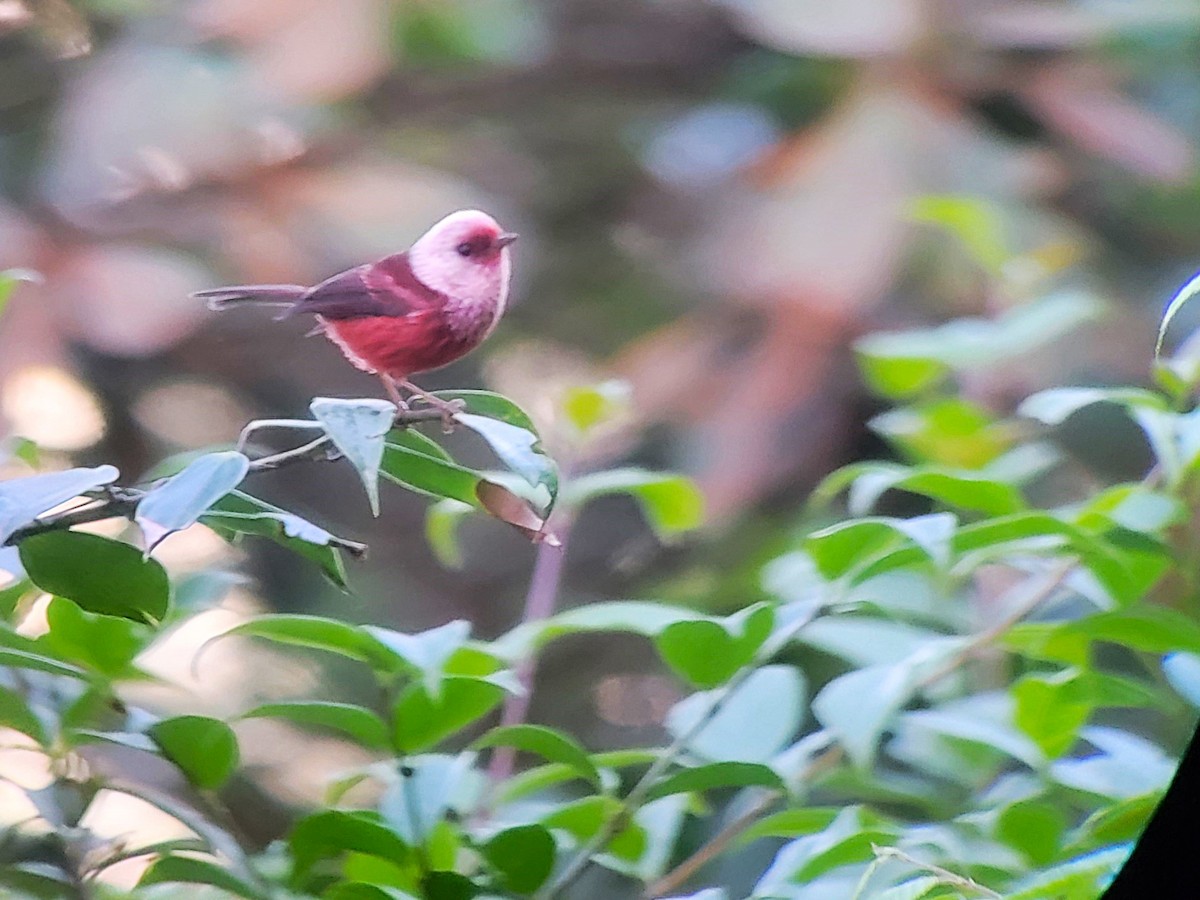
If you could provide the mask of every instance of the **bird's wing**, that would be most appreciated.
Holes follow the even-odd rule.
[[[423,285],[413,274],[405,253],[400,253],[376,262],[351,269],[330,278],[313,287],[302,300],[289,310],[289,315],[300,313],[316,314],[331,320],[386,316],[391,317],[407,317],[421,314],[436,306],[445,298]]]

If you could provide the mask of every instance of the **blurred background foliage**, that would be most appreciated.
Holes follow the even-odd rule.
[[[302,414],[312,396],[373,396],[376,386],[296,324],[248,314],[213,317],[186,293],[230,281],[305,282],[403,247],[448,209],[478,205],[520,234],[513,309],[485,351],[423,380],[427,388],[486,386],[519,399],[552,437],[564,389],[613,377],[632,386],[630,421],[579,468],[622,459],[692,474],[706,494],[711,525],[701,535],[663,549],[627,499],[601,499],[577,524],[562,603],[616,596],[657,596],[725,614],[765,595],[759,570],[795,541],[803,498],[827,471],[905,442],[953,453],[955,434],[972,436],[956,464],[982,464],[981,423],[949,405],[909,420],[864,424],[878,408],[856,373],[851,344],[864,333],[967,316],[1003,318],[1036,297],[1058,298],[1055,315],[1023,323],[1052,347],[965,373],[962,396],[1001,416],[1042,385],[1144,382],[1161,303],[1200,258],[1196,138],[1200,131],[1200,6],[1192,0],[314,0],[0,0],[0,265],[35,268],[44,281],[21,288],[0,325],[1,427],[66,460],[143,472],[167,454],[230,441],[247,419]],[[350,470],[288,470],[260,486],[266,497],[372,543],[371,559],[353,565],[349,598],[271,547],[253,547],[241,563],[219,541],[179,534],[160,553],[176,573],[235,563],[254,579],[233,586],[233,607],[315,613],[415,630],[466,617],[487,637],[516,622],[533,552],[519,537],[484,521],[463,525],[463,569],[441,566],[422,538],[424,503],[397,493],[373,522]],[[664,712],[682,695],[642,644],[616,637],[555,645],[544,663],[533,719],[569,728],[588,746],[635,746],[659,739]],[[196,691],[217,714],[326,678],[353,695],[352,673],[230,653]],[[282,805],[310,800],[344,748],[319,741],[300,756],[265,725],[242,738],[245,761],[272,773],[260,788]],[[1071,421],[1063,442],[1113,478],[1137,477],[1149,457],[1135,427],[1100,411]],[[261,834],[278,831],[271,803],[262,805]]]

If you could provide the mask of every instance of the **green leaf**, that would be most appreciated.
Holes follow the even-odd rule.
[[[240,452],[227,451],[206,454],[193,459],[183,470],[150,490],[138,503],[135,518],[146,539],[147,553],[170,534],[192,524],[215,503],[239,485],[249,470],[249,459]]]
[[[1018,407],[1018,414],[1052,426],[1060,425],[1078,410],[1097,403],[1105,402],[1126,407],[1166,410],[1166,402],[1161,395],[1146,390],[1127,388],[1096,388],[1068,387],[1051,389],[1036,393],[1027,398]]]
[[[219,635],[212,640],[238,635],[259,638],[278,643],[326,651],[367,663],[377,670],[393,672],[401,665],[393,653],[360,627],[329,618],[295,614],[270,614],[253,618]]]
[[[804,546],[825,578],[832,580],[856,570],[860,573],[870,564],[890,552],[909,545],[919,559],[922,555],[944,568],[949,562],[952,547],[951,540],[958,520],[951,514],[941,513],[907,519],[876,517],[848,520],[809,534]]]
[[[773,897],[786,890],[787,885],[811,880],[838,866],[867,861],[873,857],[872,844],[890,844],[897,834],[884,820],[860,807],[850,806],[842,809],[828,827],[819,832],[795,839],[780,849],[771,865],[755,886],[753,897]]]
[[[322,900],[420,900],[412,894],[399,888],[390,886],[358,881],[338,881],[322,892]]]
[[[399,775],[387,789],[380,801],[380,811],[388,823],[408,845],[417,846],[424,842],[454,803],[456,794],[472,770],[475,759],[475,753],[463,753],[455,756],[437,755],[413,757],[407,760]]]
[[[694,483],[684,476],[660,473],[634,468],[621,468],[583,475],[570,482],[564,492],[563,501],[570,509],[579,509],[597,497],[614,494],[629,494],[640,504],[649,524],[660,538],[669,539],[700,526],[704,518],[704,498]]]
[[[1103,889],[1125,861],[1131,849],[1130,844],[1103,849],[1034,874],[1018,882],[1014,889],[1005,893],[1006,900],[1045,900],[1052,897],[1056,900],[1090,900],[1101,895]]]
[[[1164,607],[1146,606],[1096,614],[1062,625],[1062,630],[1069,634],[1082,636],[1092,641],[1102,640],[1137,650],[1154,653],[1164,653],[1181,650],[1200,654],[1200,627],[1192,617]]]
[[[207,885],[249,900],[264,900],[268,895],[263,891],[248,883],[214,861],[198,857],[166,856],[158,859],[149,866],[138,882],[139,887],[168,883],[183,883]]]
[[[971,471],[954,472],[932,467],[912,467],[882,463],[865,463],[849,468],[855,476],[850,490],[849,509],[853,515],[865,515],[871,511],[879,499],[889,490],[901,490],[925,496],[950,506],[995,515],[1010,513],[1023,509],[1025,504],[1020,492],[1011,485]]]
[[[365,488],[373,515],[379,516],[378,478],[384,451],[384,440],[395,419],[396,407],[388,401],[371,399],[349,400],[317,397],[311,401],[310,410],[338,449],[359,474]]]
[[[384,477],[410,490],[432,496],[456,500],[481,510],[513,526],[535,541],[543,538],[544,518],[536,513],[529,503],[504,486],[485,478],[478,473],[453,463],[390,442],[385,445],[381,473]]]
[[[127,619],[88,613],[71,601],[60,597],[53,597],[45,610],[49,631],[36,642],[48,649],[57,657],[81,664],[107,676],[116,678],[128,674],[131,662],[153,637],[151,630],[145,626]]]
[[[81,680],[88,680],[88,673],[81,668],[34,652],[8,647],[0,647],[0,666],[34,670]]]
[[[983,368],[1024,354],[1051,343],[1099,314],[1099,305],[1088,295],[1073,293],[1062,293],[1010,310],[994,321],[974,318],[961,318],[931,329],[869,335],[854,344],[866,379],[873,389],[887,396],[902,397],[918,393],[935,384],[949,372]]]
[[[0,726],[10,728],[28,736],[43,746],[49,745],[49,737],[45,725],[34,712],[27,701],[19,694],[0,685]]]
[[[1156,362],[1160,359],[1163,346],[1167,332],[1172,321],[1182,309],[1200,290],[1200,274],[1197,274],[1176,293],[1167,306],[1159,326],[1156,342],[1154,357]]]
[[[665,604],[640,601],[610,601],[590,604],[563,612],[544,620],[519,626],[492,643],[491,650],[506,658],[520,659],[539,649],[556,638],[571,634],[593,632],[627,632],[653,637],[672,623],[696,619],[697,615],[694,610]]]
[[[710,688],[723,684],[752,659],[770,635],[775,623],[774,611],[764,604],[757,604],[723,620],[697,619],[670,624],[656,636],[655,641],[661,656],[673,670],[696,686]]]
[[[2,314],[16,287],[21,282],[40,284],[43,280],[42,274],[29,269],[11,268],[0,272],[0,314]]]
[[[895,408],[874,417],[868,422],[869,427],[908,456],[922,463],[968,470],[980,470],[997,462],[1012,446],[1011,428],[996,422],[993,415],[972,402],[956,397],[930,399],[905,407]]]
[[[581,844],[591,838],[616,816],[621,815],[621,805],[613,796],[592,796],[554,807],[540,822],[549,829],[565,831]],[[608,854],[626,862],[636,862],[645,851],[646,839],[645,830],[635,823],[631,823],[617,834],[608,845]]]
[[[237,768],[239,755],[236,738],[229,726],[222,721],[202,716],[187,715],[160,720],[148,730],[149,735],[165,756],[179,768],[197,788],[214,789],[220,787]]]
[[[293,856],[296,873],[303,877],[319,860],[340,857],[349,852],[361,853],[386,859],[399,864],[407,860],[411,853],[411,847],[393,829],[380,820],[377,814],[359,811],[322,810],[298,821],[287,840]]]
[[[1161,663],[1163,672],[1171,687],[1194,707],[1200,708],[1200,652],[1175,652],[1165,655]]]
[[[297,724],[322,727],[346,734],[362,745],[372,749],[385,749],[390,744],[387,726],[376,714],[363,707],[350,704],[320,701],[292,701],[262,704],[241,715],[240,718],[282,718]]]
[[[612,423],[629,412],[631,391],[628,383],[620,380],[608,380],[595,385],[569,387],[564,393],[561,407],[567,419],[582,438],[586,439],[596,430]]]
[[[804,715],[805,683],[799,670],[791,666],[771,665],[756,670],[732,693],[717,712],[688,744],[690,751],[708,760],[759,763],[766,763],[788,743],[799,727]],[[667,715],[667,729],[676,737],[686,733],[707,717],[715,702],[723,696],[723,690],[693,694],[675,705]]]
[[[65,471],[7,480],[0,483],[0,545],[4,544],[13,532],[30,523],[40,514],[83,493],[114,482],[120,473],[114,466],[105,465],[94,468],[76,468]]]
[[[834,679],[824,686],[812,701],[812,712],[821,724],[835,734],[851,759],[860,767],[867,768],[873,761],[880,738],[893,716],[908,702],[917,684],[916,668],[907,661],[898,664],[873,666],[849,672]]]
[[[1040,867],[1048,865],[1057,858],[1067,824],[1066,815],[1057,805],[1039,800],[1026,800],[1008,806],[1001,812],[996,825],[998,837],[1006,843],[1018,849],[1036,866]]]
[[[494,684],[480,679],[455,676],[444,678],[438,697],[432,696],[423,684],[410,684],[401,693],[393,709],[393,745],[404,753],[417,752],[431,748],[447,737],[483,717],[498,705],[503,697],[505,690]]]
[[[543,508],[548,511],[552,507],[559,488],[557,466],[541,448],[540,440],[534,431],[490,417],[459,412],[454,419],[485,439],[499,459],[512,471],[519,475],[533,488],[545,488],[548,498]]]
[[[1002,276],[1004,267],[1012,255],[1005,245],[1003,225],[997,208],[985,199],[976,196],[928,195],[917,199],[913,205],[912,216],[915,221],[936,225],[958,240],[974,262],[994,276]]]
[[[170,589],[167,573],[155,559],[145,559],[138,549],[128,544],[93,534],[69,531],[55,531],[32,536],[20,543],[21,560],[31,581],[46,592],[68,598],[89,612],[120,616],[138,621],[161,622],[168,608]]]
[[[1162,799],[1162,791],[1148,793],[1121,800],[1096,810],[1074,832],[1067,848],[1068,852],[1085,852],[1099,847],[1127,841],[1135,841],[1143,832],[1147,823]]]
[[[1155,745],[1133,733],[1113,728],[1092,725],[1081,729],[1080,736],[1097,749],[1097,753],[1079,758],[1066,758],[1055,761],[1049,769],[1053,780],[1068,787],[1102,797],[1125,799],[1165,789],[1174,774],[1176,762]]]
[[[834,807],[814,807],[787,810],[764,817],[745,831],[741,838],[742,844],[765,837],[788,838],[810,834],[824,830],[831,824],[841,809]]]
[[[424,686],[431,698],[439,699],[444,670],[447,662],[468,640],[471,627],[469,621],[455,620],[443,625],[412,635],[380,627],[364,626],[362,630],[421,673]]]
[[[654,784],[647,795],[649,801],[675,794],[699,792],[716,789],[756,786],[783,790],[784,782],[774,770],[763,764],[740,762],[721,762],[680,770],[662,779]]]
[[[451,568],[459,569],[463,564],[462,552],[458,542],[458,528],[464,518],[475,511],[471,505],[452,499],[444,499],[430,505],[426,510],[425,531],[426,539],[435,556],[442,565]]]
[[[362,557],[367,549],[365,545],[337,537],[303,518],[239,491],[234,490],[215,504],[210,511],[199,520],[223,533],[250,534],[266,537],[286,548],[318,564],[329,578],[340,587],[346,587],[346,577],[343,562],[339,551],[344,550],[356,557]]]
[[[599,772],[583,748],[571,737],[553,729],[542,726],[524,724],[493,728],[471,745],[477,749],[500,746],[512,747],[525,752],[535,753],[552,762],[561,763],[571,768],[575,774],[599,788],[601,784]]]
[[[484,856],[492,866],[502,874],[505,885],[509,890],[522,894],[533,893],[544,883],[553,868],[556,855],[556,844],[548,830],[542,825],[532,824],[510,828],[500,832],[487,841],[481,849]]]
[[[1052,676],[1028,675],[1017,681],[1011,689],[1016,704],[1014,718],[1018,727],[1035,741],[1048,757],[1056,758],[1067,752],[1074,744],[1079,730],[1088,721],[1094,705],[1073,671],[1065,670]]]

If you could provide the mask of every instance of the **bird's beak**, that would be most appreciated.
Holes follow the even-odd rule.
[[[495,240],[496,244],[501,248],[503,248],[518,240],[519,234],[506,232],[498,235]]]

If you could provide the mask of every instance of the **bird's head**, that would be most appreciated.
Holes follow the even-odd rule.
[[[462,210],[449,215],[435,224],[415,242],[408,254],[414,274],[427,286],[459,300],[503,302],[509,278],[509,255],[506,248],[516,239],[516,235],[503,230],[491,216],[478,210]]]

